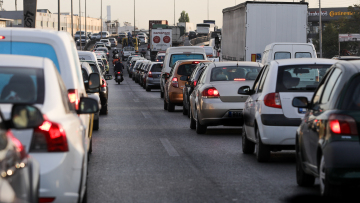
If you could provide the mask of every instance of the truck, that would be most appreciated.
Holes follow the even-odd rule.
[[[188,33],[190,31],[195,31],[196,28],[193,23],[185,22],[181,22],[177,23],[177,26],[186,28],[185,29],[185,33]]]
[[[160,28],[156,29],[152,29],[150,33],[151,38],[150,39],[150,57],[152,61],[154,61],[157,53],[160,51],[164,51],[165,52],[167,48],[172,47],[172,29],[165,29]]]
[[[307,43],[307,20],[308,2],[268,2],[248,1],[235,6],[223,9],[223,26],[221,38],[221,57],[223,60],[234,61],[254,61],[261,62],[262,58],[262,54],[267,44],[279,42]]]

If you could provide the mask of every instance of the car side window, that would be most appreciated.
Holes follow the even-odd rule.
[[[331,74],[332,70],[329,70],[324,76],[324,77],[321,81],[316,91],[315,92],[311,103],[313,107],[319,104],[320,103],[320,99],[323,91],[324,89],[325,82],[327,81],[330,74]]]
[[[64,83],[63,82],[62,78],[61,77],[57,71],[56,70],[56,74],[58,79],[59,88],[60,86],[61,97],[64,107],[66,113],[69,113],[76,110],[74,108],[73,106],[70,102],[67,94],[67,90]]]
[[[263,75],[260,82],[259,87],[257,92],[259,93],[262,92],[263,88],[267,75],[269,71],[269,67],[268,66],[264,67],[266,68],[264,71]]]
[[[200,84],[204,83],[205,77],[207,71],[205,69],[201,74],[199,78],[200,78],[198,83],[202,83]]]
[[[260,71],[260,72],[254,82],[253,86],[253,90],[256,91],[258,89],[261,79],[262,76],[264,71],[267,67],[268,66],[264,66]]]
[[[328,102],[333,91],[336,86],[337,82],[338,82],[340,77],[342,73],[342,71],[340,69],[336,68],[332,73],[328,80],[328,81],[325,86],[325,88],[322,95],[321,99],[321,103],[326,103]]]

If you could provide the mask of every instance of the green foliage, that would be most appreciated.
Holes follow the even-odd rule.
[[[188,13],[187,13],[184,11],[182,11],[179,19],[177,20],[180,22],[189,22],[189,18]]]

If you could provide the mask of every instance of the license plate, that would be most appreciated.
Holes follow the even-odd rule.
[[[242,117],[242,112],[240,111],[229,111],[228,114],[229,117],[236,118]]]
[[[121,79],[121,76],[117,76],[117,79]]]
[[[307,110],[306,108],[298,108],[298,112],[301,114],[305,114]]]

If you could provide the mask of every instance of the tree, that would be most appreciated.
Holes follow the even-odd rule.
[[[188,13],[187,13],[184,11],[182,11],[179,19],[177,20],[180,22],[189,22],[189,18]]]

